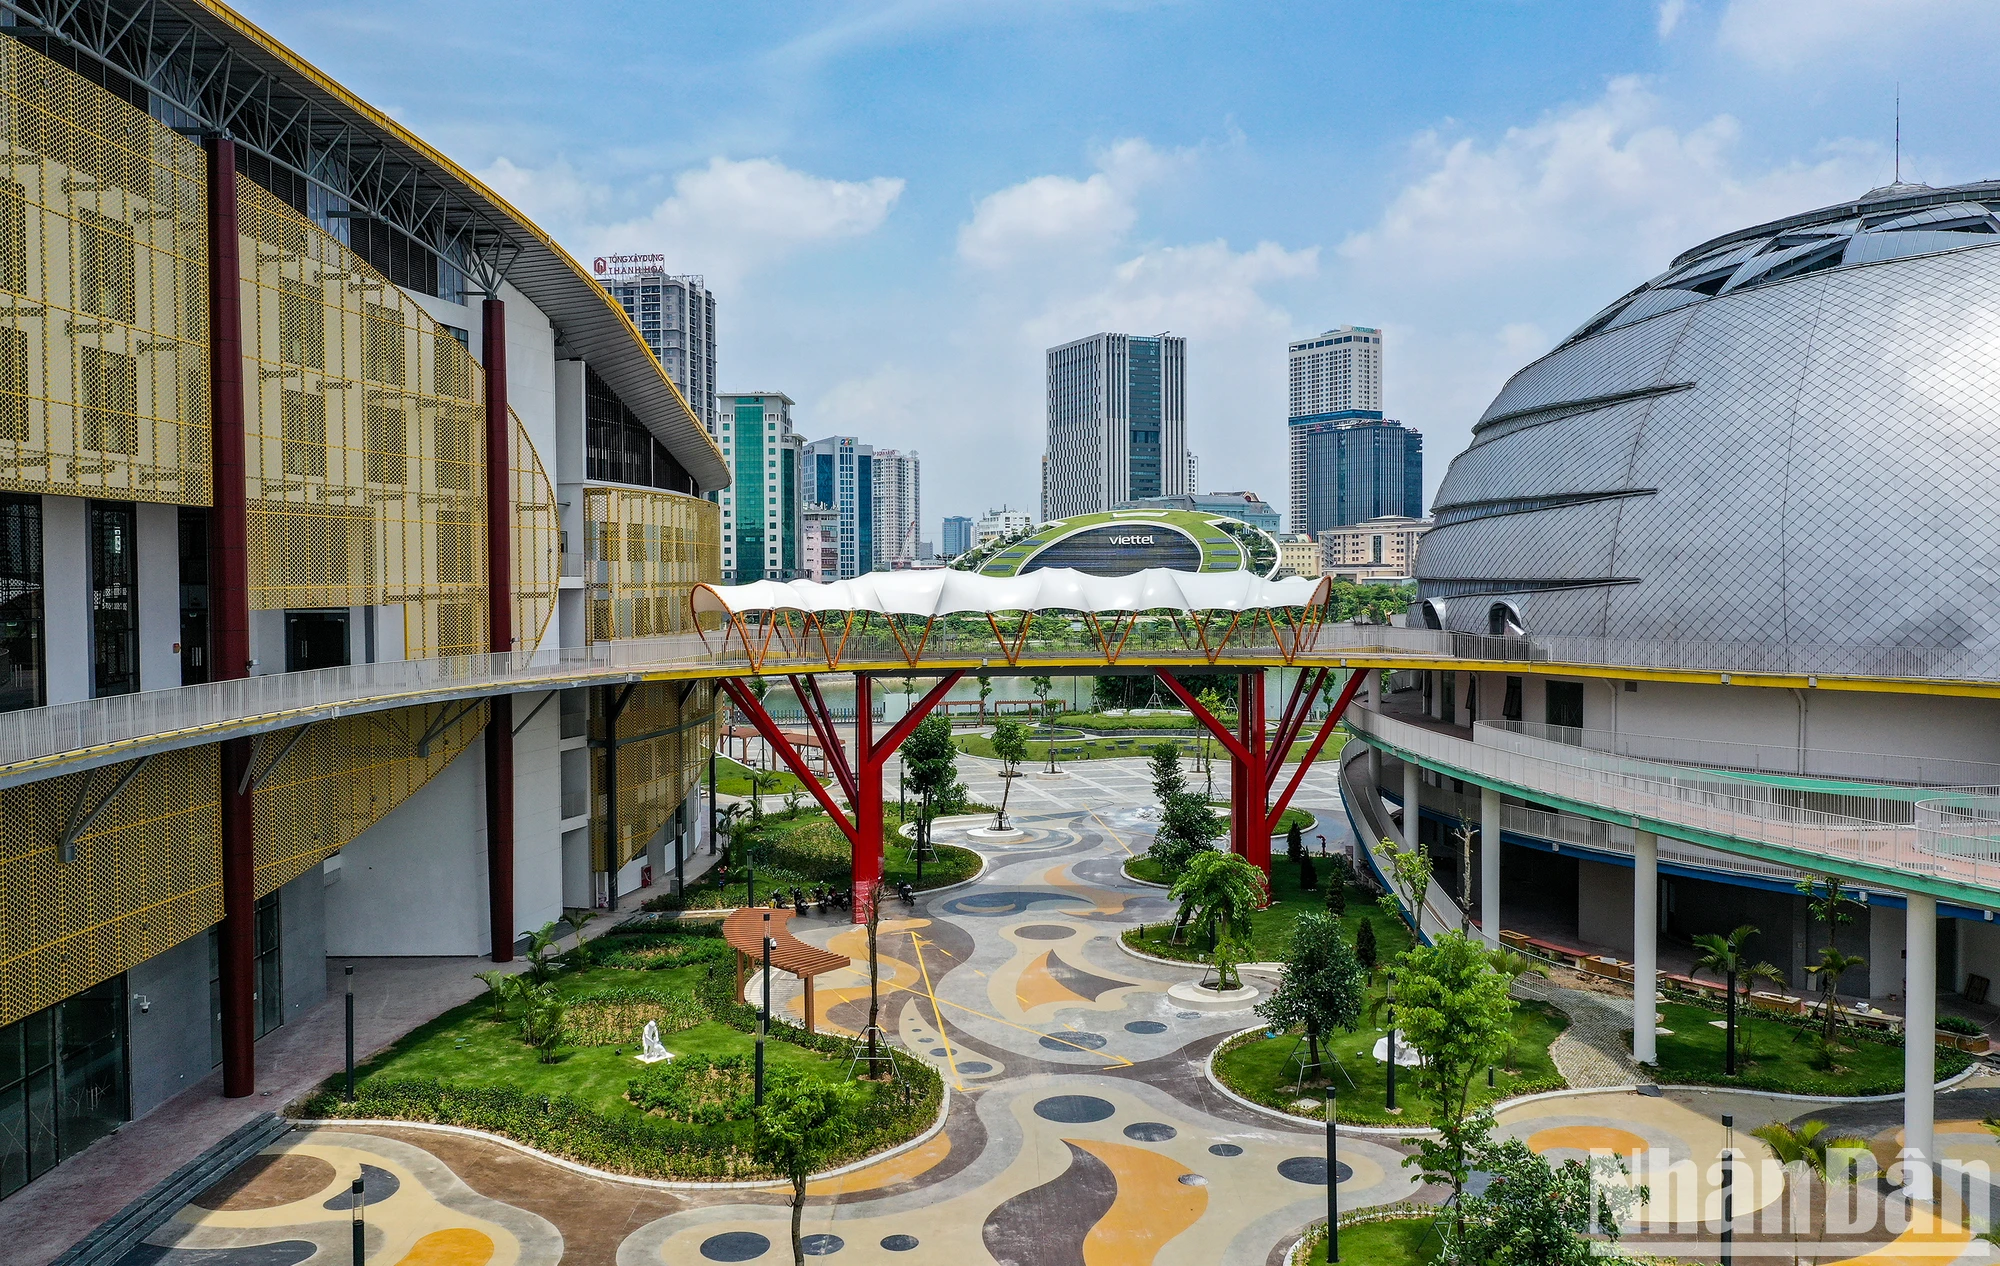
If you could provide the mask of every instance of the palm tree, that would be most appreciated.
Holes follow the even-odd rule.
[[[1830,1152],[1863,1149],[1867,1147],[1866,1140],[1854,1137],[1827,1138],[1828,1123],[1813,1118],[1794,1126],[1781,1122],[1774,1122],[1754,1129],[1751,1134],[1768,1145],[1779,1163],[1789,1171],[1795,1164],[1803,1167],[1802,1181],[1809,1182],[1815,1176],[1824,1184],[1829,1184],[1828,1161]],[[1844,1172],[1851,1173],[1853,1162],[1851,1158]],[[1824,1221],[1822,1217],[1820,1236],[1823,1240]]]
[[[1180,902],[1179,923],[1184,926],[1197,923],[1207,934],[1211,953],[1217,946],[1219,928],[1237,936],[1247,938],[1251,930],[1251,914],[1262,906],[1266,895],[1265,880],[1260,869],[1236,854],[1206,850],[1195,855],[1169,891],[1170,897]]]
[[[1488,959],[1494,970],[1509,980],[1510,984],[1524,975],[1532,973],[1545,977],[1549,975],[1546,968],[1528,956],[1505,946],[1488,950]]]
[[[1695,973],[1706,971],[1721,975],[1725,978],[1726,994],[1726,1018],[1725,1075],[1736,1075],[1736,987],[1739,974],[1747,968],[1742,946],[1749,938],[1759,934],[1759,929],[1746,923],[1726,935],[1711,933],[1698,935],[1692,938],[1695,946],[1701,953],[1694,966]]]
[[[1819,1012],[1826,1024],[1825,1039],[1830,1047],[1833,1043],[1834,995],[1840,991],[1840,978],[1858,967],[1867,967],[1868,960],[1853,954],[1844,954],[1830,945],[1820,946],[1819,963],[1805,969],[1819,986]]]

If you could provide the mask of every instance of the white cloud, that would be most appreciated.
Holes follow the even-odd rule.
[[[1037,176],[987,196],[976,205],[972,219],[960,228],[957,251],[963,260],[980,267],[997,268],[1041,254],[1106,248],[1121,240],[1137,219],[1136,195],[1147,185],[1160,179],[1186,156],[1161,154],[1141,139],[1126,139],[1097,157],[1098,171],[1083,180],[1054,174]]]
[[[1090,289],[1058,298],[1023,326],[1030,338],[1051,345],[1101,330],[1146,333],[1168,330],[1197,339],[1215,339],[1246,332],[1283,331],[1290,319],[1260,292],[1266,285],[1312,277],[1318,271],[1318,247],[1289,250],[1268,241],[1240,253],[1219,241],[1154,248],[1115,265]]]
[[[1660,103],[1637,77],[1612,80],[1600,100],[1550,114],[1534,124],[1509,129],[1492,144],[1425,133],[1412,146],[1421,173],[1397,194],[1375,227],[1347,238],[1340,253],[1366,271],[1456,284],[1557,261],[1593,258],[1630,268],[1641,277],[1662,267],[1673,253],[1717,232],[1851,196],[1867,186],[1873,163],[1861,148],[1831,150],[1812,163],[1792,162],[1762,172],[1740,172],[1731,157],[1742,128],[1733,117],[1721,114],[1684,131],[1660,120]]]
[[[1686,12],[1686,0],[1661,0],[1657,9],[1657,35],[1663,41],[1669,39],[1678,27]]]
[[[674,177],[672,194],[638,216],[623,211],[610,187],[581,178],[563,159],[543,169],[524,169],[503,156],[480,176],[583,257],[608,250],[663,252],[675,271],[700,272],[726,282],[784,258],[802,247],[864,236],[880,227],[901,195],[905,181],[889,177],[844,181],[810,175],[768,158],[737,160],[718,157]]]
[[[1719,21],[1717,39],[1723,48],[1766,69],[1784,71],[1836,56],[1873,57],[1898,53],[1944,26],[1952,27],[1954,40],[1975,45],[2000,33],[2000,8],[1985,0],[1731,0]]]

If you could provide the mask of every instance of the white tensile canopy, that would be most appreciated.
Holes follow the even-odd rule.
[[[1136,614],[1153,610],[1242,612],[1311,607],[1324,603],[1331,585],[1325,578],[1268,580],[1243,572],[1200,573],[1155,568],[1119,577],[1104,577],[1064,568],[1050,568],[1012,577],[993,577],[949,569],[870,573],[842,582],[760,581],[735,586],[697,584],[689,597],[695,616],[779,611],[871,613],[923,617],[1020,611],[1074,610],[1091,613]]]

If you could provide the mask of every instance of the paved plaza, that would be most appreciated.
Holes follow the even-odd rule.
[[[1120,864],[1149,841],[1144,762],[1117,761],[1017,780],[1010,798],[1020,841],[978,845],[987,862],[978,880],[890,910],[881,927],[883,1024],[897,1043],[937,1068],[951,1091],[944,1129],[895,1155],[810,1186],[807,1253],[838,1262],[991,1262],[1011,1266],[1269,1266],[1326,1207],[1324,1130],[1240,1105],[1209,1081],[1205,1059],[1221,1039],[1256,1022],[1250,1013],[1209,1014],[1180,1008],[1166,992],[1193,972],[1131,956],[1118,943],[1122,928],[1171,915],[1163,891],[1125,879]],[[396,1266],[646,1266],[790,1260],[786,1189],[676,1187],[589,1173],[475,1134],[412,1126],[341,1124],[299,1129],[192,1202],[125,1260],[129,1266],[290,1266],[348,1259],[351,1179],[366,1177],[368,1261]],[[1736,1114],[1736,1142],[1751,1163],[1735,1192],[1742,1244],[1828,1262],[1869,1252],[1869,1263],[1982,1261],[1984,1247],[1955,1221],[1863,1229],[1828,1239],[1857,1251],[1815,1258],[1786,1218],[1784,1179],[1748,1130],[1814,1106],[1764,1096],[1616,1091],[1546,1097],[1503,1110],[1498,1128],[1551,1158],[1615,1152],[1651,1183],[1646,1245],[1704,1258],[1698,1224],[1716,1202],[1722,1111]],[[1344,1131],[1337,1177],[1345,1209],[1437,1198],[1401,1163],[1410,1149],[1391,1134]],[[2000,1108],[2000,1092],[1977,1084],[1940,1102],[1940,1130],[1958,1158],[2000,1162],[2000,1141],[1977,1122]],[[867,1023],[865,966],[819,978],[815,1022],[854,1032]],[[1900,1107],[1894,1102],[1813,1110],[1870,1139],[1881,1165],[1893,1160]],[[865,932],[833,919],[796,920],[801,936],[865,963]],[[1329,763],[1301,793],[1335,844],[1347,834]],[[999,786],[989,762],[964,762],[973,796],[997,802]],[[804,994],[781,975],[772,1004],[794,1022],[803,1021]],[[960,839],[979,819],[960,819],[939,833]]]

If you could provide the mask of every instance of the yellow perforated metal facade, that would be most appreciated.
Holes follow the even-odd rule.
[[[695,583],[720,578],[720,509],[715,503],[691,496],[632,488],[589,487],[585,491],[585,537],[590,578],[588,636],[591,641],[652,636],[691,630],[687,596]]]
[[[510,454],[513,616],[517,650],[532,651],[538,646],[556,606],[559,583],[560,525],[554,490],[522,422],[509,409],[513,424]]]
[[[199,147],[112,95],[10,39],[0,44],[0,351],[0,489],[199,505],[210,502],[204,157]]]
[[[247,178],[239,178],[246,391],[250,394],[246,438],[250,604],[256,610],[402,604],[406,655],[412,658],[486,651],[482,374],[461,342],[354,252]]]
[[[360,835],[447,766],[478,737],[488,715],[485,703],[454,702],[332,720],[314,725],[288,750],[256,792],[255,827],[257,891],[260,896],[281,887]],[[260,741],[272,743],[273,755],[293,736],[288,731]]]
[[[618,811],[614,835],[620,866],[639,856],[650,838],[701,780],[713,741],[714,683],[692,682],[641,683],[634,690],[619,718],[617,797]],[[601,867],[605,849],[607,815],[605,749],[593,745],[593,868]],[[601,740],[606,736],[602,691],[593,691],[591,738]]]
[[[219,840],[217,747],[205,746],[153,756],[77,838],[74,860],[61,861],[60,840],[132,771],[129,763],[0,790],[0,1025],[12,1022],[157,955],[219,921],[222,911]]]

